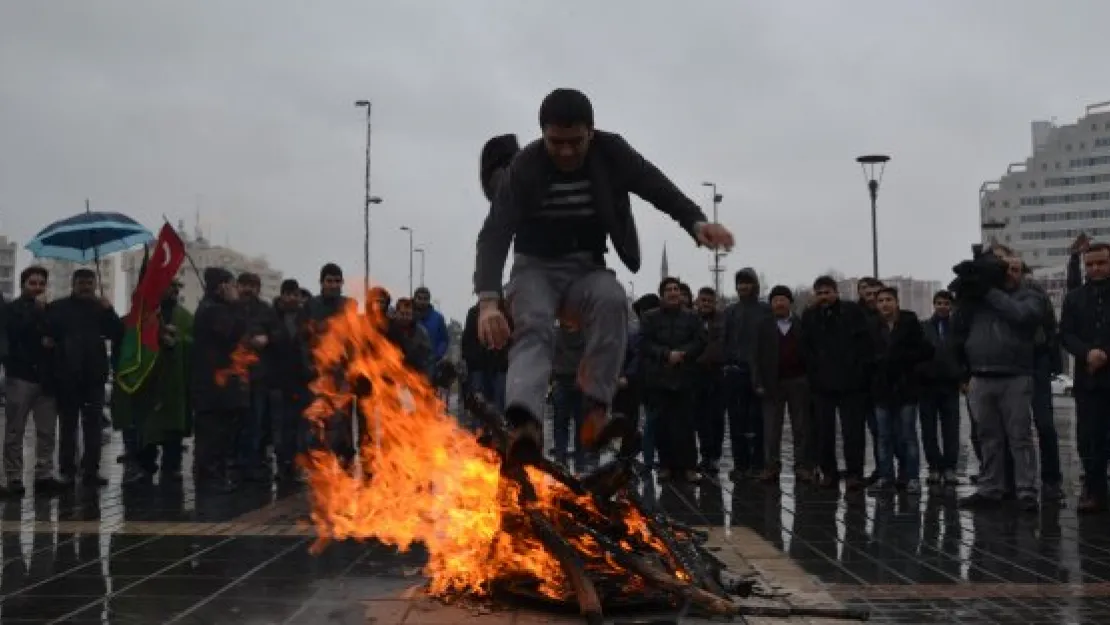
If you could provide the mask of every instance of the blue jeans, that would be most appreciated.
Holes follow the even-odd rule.
[[[250,392],[250,406],[246,414],[246,418],[240,429],[236,443],[238,463],[241,469],[251,471],[263,466],[262,449],[262,428],[269,405],[269,390],[263,384],[252,382]]]
[[[555,457],[557,461],[564,463],[568,460],[570,435],[572,432],[575,439],[575,451],[574,456],[575,468],[579,470],[585,467],[585,463],[591,462],[596,454],[590,454],[581,449],[581,445],[578,438],[584,415],[584,397],[574,378],[557,378],[553,387],[554,420],[554,439]]]
[[[875,416],[878,433],[879,455],[878,475],[880,479],[895,480],[894,457],[898,458],[903,480],[915,480],[920,478],[920,456],[917,432],[917,407],[913,404],[892,409],[875,407]]]
[[[489,372],[479,371],[468,371],[468,383],[471,393],[481,393],[485,399],[500,411],[504,412],[505,406],[506,372]]]

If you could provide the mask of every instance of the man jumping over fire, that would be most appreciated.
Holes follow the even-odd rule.
[[[556,89],[543,100],[538,116],[543,137],[519,150],[514,135],[499,136],[486,144],[482,156],[482,185],[492,205],[478,236],[474,282],[479,299],[479,338],[487,345],[497,349],[507,344],[512,333],[506,391],[506,418],[513,432],[509,455],[516,462],[540,457],[542,429],[539,421],[552,364],[556,318],[572,318],[585,332],[586,346],[577,377],[586,402],[579,442],[589,449],[598,448],[629,432],[629,419],[608,419],[609,406],[615,393],[625,352],[628,306],[625,291],[604,260],[608,239],[625,265],[634,273],[641,267],[641,254],[629,196],[632,192],[676,220],[701,246],[731,249],[734,238],[727,228],[709,221],[699,207],[618,134],[595,130],[593,108],[586,95],[574,89]],[[510,245],[515,240],[514,259],[506,295],[513,321],[513,331],[498,305],[501,295],[502,276]]]

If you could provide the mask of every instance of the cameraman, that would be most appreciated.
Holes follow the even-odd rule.
[[[960,506],[975,508],[1001,505],[1005,491],[1005,452],[1008,445],[1014,459],[1014,481],[1022,510],[1033,511],[1038,507],[1036,495],[1037,460],[1033,442],[1030,414],[1033,389],[1035,338],[1045,316],[1045,299],[1023,282],[1021,260],[1008,248],[996,246],[975,259],[961,263],[954,268],[957,278],[950,287],[956,294],[958,312],[953,327],[971,378],[968,393],[973,418],[977,423],[983,459],[977,492],[960,500]]]

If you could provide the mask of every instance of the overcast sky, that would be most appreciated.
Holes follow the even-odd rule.
[[[724,195],[720,219],[737,233],[738,248],[725,260],[729,271],[753,265],[772,282],[805,283],[832,266],[850,276],[870,271],[869,209],[857,155],[875,151],[891,153],[879,205],[881,273],[942,279],[977,236],[977,187],[1030,153],[1029,121],[1056,116],[1064,123],[1082,115],[1084,105],[1110,98],[1105,69],[1110,3],[1076,0],[1063,4],[1017,1],[781,2],[621,0],[513,2],[509,0],[303,2],[291,0],[156,3],[90,0],[86,2],[0,2],[0,231],[23,242],[49,221],[80,211],[87,196],[98,209],[123,211],[156,229],[163,214],[193,222],[196,209],[214,241],[268,257],[279,269],[314,286],[322,262],[340,262],[353,285],[361,278],[364,117],[353,101],[373,99],[373,193],[385,199],[373,212],[373,276],[399,294],[407,289],[407,237],[398,228],[408,224],[427,253],[426,282],[449,316],[460,316],[471,301],[474,239],[487,208],[477,184],[477,153],[489,135],[514,131],[525,141],[536,138],[538,102],[553,87],[579,87],[593,99],[598,127],[620,133],[704,206],[710,197],[700,182],[714,180]],[[636,207],[645,258],[641,274],[619,273],[641,293],[657,286],[660,251],[666,242],[672,271],[696,286],[709,282],[708,260],[671,221],[640,202]]]

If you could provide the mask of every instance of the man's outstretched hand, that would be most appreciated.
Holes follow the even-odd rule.
[[[720,224],[714,223],[702,223],[696,226],[695,234],[698,241],[701,245],[711,249],[722,249],[725,251],[730,251],[734,244],[734,239],[732,234],[727,228]]]
[[[508,322],[501,310],[496,300],[481,301],[479,307],[478,332],[480,341],[487,347],[491,349],[501,349],[508,343],[511,333]]]

